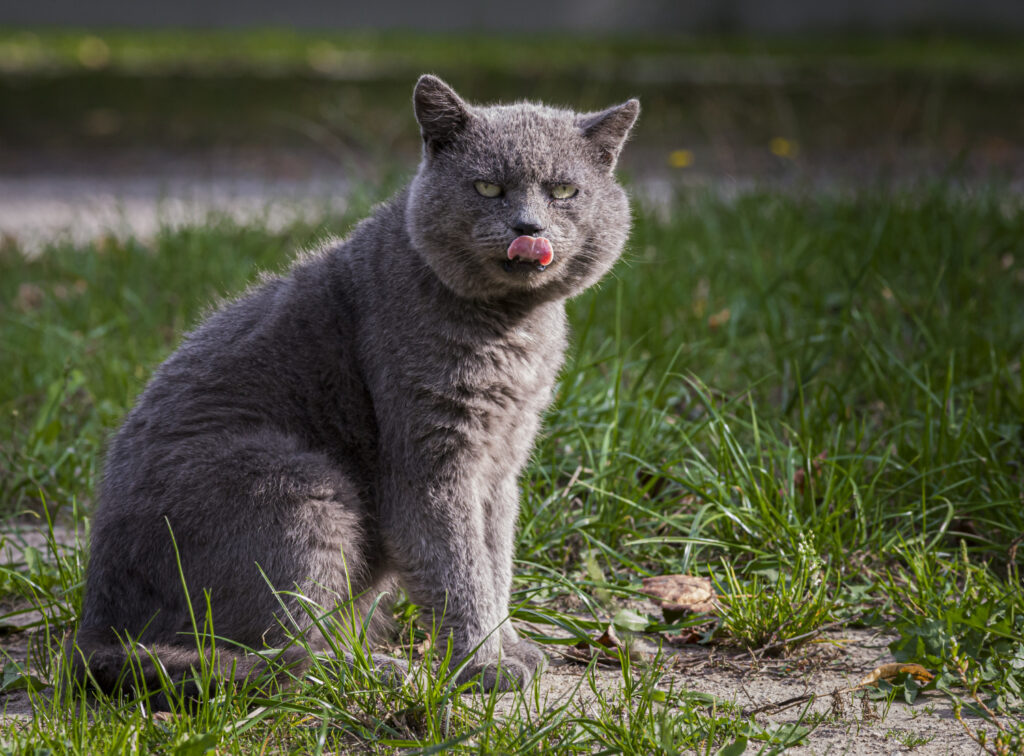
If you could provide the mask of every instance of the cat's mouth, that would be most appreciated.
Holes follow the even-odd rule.
[[[502,261],[504,271],[511,272],[535,270],[542,273],[554,259],[554,254],[551,242],[547,238],[528,236],[523,235],[513,240],[507,251],[507,259]]]
[[[511,273],[521,272],[528,273],[532,271],[541,272],[545,271],[547,266],[535,262],[518,259],[513,260],[506,260],[502,261],[502,266],[505,271]]]

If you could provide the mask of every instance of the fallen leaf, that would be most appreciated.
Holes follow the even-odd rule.
[[[650,597],[661,606],[666,621],[671,622],[687,614],[709,614],[716,613],[719,607],[710,578],[684,575],[660,575],[643,579],[642,592]]]
[[[615,631],[613,626],[609,625],[598,639],[596,639],[595,643],[609,649],[621,649],[623,646]]]
[[[696,628],[684,628],[679,634],[663,634],[664,640],[672,646],[680,646],[691,645],[699,643],[705,634]]]
[[[856,688],[874,686],[881,680],[893,680],[901,674],[910,674],[917,682],[928,683],[934,679],[934,674],[918,664],[888,663],[879,666],[857,683]]]
[[[597,665],[614,667],[621,666],[621,660],[617,654],[611,654],[607,652],[598,653],[589,643],[581,642],[563,651],[563,657],[570,661],[573,661],[584,664],[588,664],[597,656]]]

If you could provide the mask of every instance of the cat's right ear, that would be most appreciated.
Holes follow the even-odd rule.
[[[416,118],[420,126],[426,154],[432,156],[449,144],[465,127],[470,118],[469,108],[450,86],[436,76],[427,74],[420,77],[415,87],[413,101]]]

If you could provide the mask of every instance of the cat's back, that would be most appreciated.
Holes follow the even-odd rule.
[[[297,259],[285,273],[265,277],[241,296],[220,306],[184,337],[178,348],[156,371],[108,447],[105,490],[122,478],[134,479],[165,466],[168,449],[200,437],[251,432],[256,429],[272,429],[295,437],[301,445],[312,448],[334,448],[348,452],[355,443],[364,448],[372,444],[372,418],[365,413],[366,395],[355,353],[356,314],[346,271],[357,234],[344,241],[334,241]]]

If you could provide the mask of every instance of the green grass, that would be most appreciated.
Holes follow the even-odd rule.
[[[725,616],[708,632],[714,643],[789,653],[826,623],[871,624],[896,630],[895,654],[940,673],[935,686],[970,708],[980,698],[1019,739],[1024,662],[1024,608],[1015,540],[1024,530],[1024,216],[1019,201],[996,186],[968,191],[933,186],[898,195],[806,196],[765,193],[728,201],[687,193],[665,211],[638,214],[628,256],[602,285],[570,304],[575,339],[546,428],[525,478],[515,602],[551,649],[608,626],[654,634],[667,628],[661,617],[626,607],[644,576],[677,572],[711,576],[726,594]],[[84,248],[55,246],[29,261],[12,245],[0,252],[0,501],[7,513],[49,512],[61,522],[87,521],[103,443],[152,372],[208,307],[328,232],[342,233],[367,207],[360,201],[349,216],[278,233],[224,223],[165,233],[151,241],[102,239]],[[153,720],[137,706],[101,698],[88,725],[59,694],[23,729],[6,724],[2,742],[84,752],[115,750],[117,742],[174,753],[245,752],[262,748],[301,751],[448,747],[482,751],[713,752],[733,742],[774,749],[803,736],[803,730],[763,731],[729,704],[664,687],[664,666],[634,667],[625,659],[620,688],[596,691],[593,708],[531,706],[529,691],[498,718],[493,699],[456,695],[420,667],[415,684],[393,690],[360,670],[321,669],[288,693],[260,693],[226,690],[172,720]],[[3,686],[41,687],[59,673],[51,648],[77,615],[84,555],[74,548],[55,561],[38,552],[0,570],[0,588],[11,602],[28,600],[43,611],[28,631],[37,639],[30,669],[7,665]],[[399,619],[410,648],[424,637],[411,606],[399,604]],[[910,700],[918,693],[910,680],[899,688]],[[1,619],[21,628],[20,614]]]
[[[220,161],[232,156],[249,167],[265,163],[296,176],[329,168],[377,183],[376,169],[392,160],[408,166],[420,149],[408,104],[414,80],[425,71],[442,75],[472,102],[529,98],[584,109],[601,109],[636,95],[645,110],[622,167],[638,171],[665,165],[671,150],[687,149],[693,164],[679,172],[786,177],[823,166],[831,177],[899,176],[922,169],[1002,176],[1012,175],[1020,160],[1018,125],[1024,117],[1024,53],[1018,39],[1009,36],[961,37],[754,39],[738,37],[598,37],[549,34],[512,35],[295,32],[256,29],[231,31],[0,29],[0,169],[38,170],[40,165],[163,166],[168,151],[207,165],[210,149]],[[287,161],[268,160],[268,148],[287,149]],[[773,138],[787,147],[772,154]]]
[[[584,37],[538,30],[537,34],[426,34],[395,31],[302,31],[282,29],[217,30],[139,29],[37,29],[0,29],[0,70],[23,73],[112,68],[133,72],[177,72],[244,71],[274,76],[307,72],[331,73],[359,77],[371,69],[392,73],[410,71],[427,58],[439,65],[492,74],[514,70],[562,75],[581,68],[634,67],[637,61],[656,59],[660,64],[680,58],[693,65],[720,66],[722,56],[762,63],[767,55],[786,69],[810,73],[824,61],[835,65],[840,55],[842,64],[862,69],[956,71],[991,74],[1024,69],[1024,56],[1014,36],[995,33],[952,37],[929,33],[894,40],[846,34],[821,38],[756,38],[733,35],[665,35]]]

